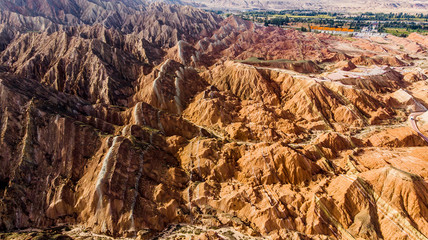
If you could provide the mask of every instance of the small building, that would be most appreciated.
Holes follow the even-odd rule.
[[[374,36],[385,37],[389,34],[385,33],[379,33],[378,30],[377,25],[372,25],[369,27],[364,27],[360,32],[356,32],[354,29],[344,28],[332,28],[328,27],[312,26],[310,27],[312,31],[317,32],[330,34],[345,35],[351,35],[355,37],[366,38],[372,37]]]
[[[318,32],[331,34],[346,35],[353,35],[354,31],[353,29],[343,28],[336,28],[324,27],[316,26],[312,26],[310,27],[312,31]]]

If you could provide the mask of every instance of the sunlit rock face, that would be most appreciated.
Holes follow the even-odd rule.
[[[7,231],[28,228],[47,228],[64,225],[76,230],[62,233],[77,238],[89,233],[144,239],[152,237],[164,238],[225,239],[229,236],[245,239],[425,239],[428,235],[427,212],[428,144],[422,136],[428,135],[426,53],[428,48],[426,36],[411,34],[407,39],[387,36],[381,44],[375,39],[349,40],[341,37],[258,26],[233,16],[226,19],[191,7],[133,1],[2,1],[0,24],[0,229]]]

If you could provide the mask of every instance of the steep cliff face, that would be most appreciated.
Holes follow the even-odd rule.
[[[426,218],[428,193],[426,183],[428,175],[427,143],[416,130],[427,133],[426,114],[408,116],[415,111],[425,111],[428,106],[426,71],[421,60],[426,49],[425,36],[413,35],[406,39],[387,37],[381,44],[374,40],[352,41],[338,37],[258,26],[233,16],[224,20],[215,15],[188,7],[133,1],[2,1],[1,22],[0,35],[0,229],[7,231],[30,228],[48,228],[67,225],[71,230],[50,230],[73,238],[100,237],[94,234],[143,239],[225,239],[234,237],[245,239],[425,239],[428,234]],[[407,56],[407,50],[395,47],[403,41],[421,48]],[[33,234],[20,232],[15,235],[0,234],[1,238],[12,236],[25,238]]]
[[[136,80],[149,66],[127,53],[104,42],[97,39],[86,39],[79,37],[70,36],[65,32],[57,32],[52,34],[47,33],[37,34],[31,33],[22,35],[14,41],[5,49],[1,55],[3,65],[7,65],[10,71],[22,77],[36,79],[48,86],[51,86],[57,90],[67,93],[74,94],[95,103],[103,103],[115,105],[126,105],[126,98],[133,93],[132,86],[132,82]],[[45,44],[36,44],[41,42]]]
[[[46,227],[62,223],[72,224],[82,222],[95,231],[114,235],[135,234],[137,230],[146,228],[160,231],[172,222],[187,222],[188,220],[179,208],[186,206],[182,196],[188,177],[172,154],[164,134],[178,134],[189,137],[201,134],[197,127],[175,120],[177,125],[173,126],[174,119],[164,114],[158,115],[154,125],[162,130],[150,129],[150,122],[143,124],[139,113],[150,111],[150,107],[141,106],[137,113],[136,125],[126,125],[119,127],[129,114],[123,111],[99,109],[108,115],[97,116],[96,106],[69,95],[57,92],[34,81],[21,78],[11,79],[8,75],[1,78],[2,107],[2,123],[1,152],[2,166],[1,177],[3,189],[2,201],[0,207],[2,214],[1,226],[5,229],[36,227]],[[164,120],[167,124],[164,129],[161,124]],[[158,189],[162,184],[167,187]],[[186,133],[181,132],[173,129],[180,129]],[[149,116],[157,116],[154,112]],[[116,112],[115,116],[108,116]]]
[[[161,64],[159,68],[154,69],[152,73],[140,79],[138,86],[139,90],[134,96],[133,102],[146,102],[160,109],[168,110],[170,112],[180,114],[187,106],[195,95],[205,89],[208,84],[199,75],[193,67],[188,67],[172,60],[168,59]]]

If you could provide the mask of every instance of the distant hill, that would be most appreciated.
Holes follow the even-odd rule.
[[[225,10],[244,10],[259,9],[272,10],[295,9],[321,10],[324,11],[347,12],[407,12],[424,13],[428,12],[428,0],[395,0],[391,1],[385,0],[345,0],[341,1],[329,0],[272,0],[254,0],[250,1],[244,0],[182,0],[181,2],[206,9]]]

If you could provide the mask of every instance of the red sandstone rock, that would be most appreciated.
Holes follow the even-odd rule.
[[[59,4],[61,12],[49,1],[28,1],[27,5],[19,6],[14,2],[4,6],[0,22],[0,70],[0,229],[45,228],[62,224],[79,225],[92,231],[118,237],[128,236],[143,239],[166,236],[175,224],[201,225],[212,229],[230,227],[242,234],[264,238],[281,239],[422,239],[427,235],[427,173],[426,143],[407,123],[409,111],[425,111],[428,103],[426,77],[417,62],[426,49],[426,36],[412,34],[406,39],[387,37],[377,44],[376,39],[350,41],[340,37],[258,26],[233,16],[223,20],[213,14],[187,7],[129,1],[81,2],[76,5]],[[209,230],[203,233],[185,235],[202,239],[223,239],[222,231]],[[395,46],[403,43],[413,56],[400,59],[394,56],[404,53]],[[416,122],[423,133],[427,133],[426,120],[423,114]],[[249,64],[247,58],[265,58]],[[374,56],[373,51],[382,51],[383,56]],[[355,56],[355,52],[363,52],[364,56]],[[23,33],[30,28],[37,32]],[[33,17],[32,12],[45,17]],[[10,26],[3,25],[10,20]]]

